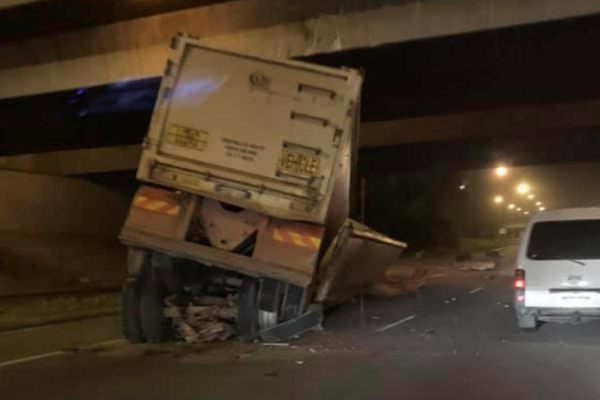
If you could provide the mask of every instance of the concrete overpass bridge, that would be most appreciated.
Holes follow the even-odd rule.
[[[134,169],[140,143],[145,131],[171,36],[180,31],[200,37],[208,45],[274,57],[293,57],[331,65],[347,65],[366,70],[361,146],[364,160],[394,159],[412,143],[429,143],[420,148],[432,157],[421,158],[421,167],[434,164],[476,166],[488,163],[495,158],[513,158],[516,163],[527,163],[532,150],[541,142],[554,146],[543,154],[557,154],[536,161],[559,161],[574,158],[600,158],[590,147],[600,120],[600,84],[595,80],[600,63],[590,52],[589,44],[600,38],[600,3],[591,1],[538,0],[520,1],[493,0],[349,1],[334,0],[294,2],[281,0],[247,0],[222,2],[202,0],[152,1],[114,0],[6,0],[0,14],[5,29],[0,34],[0,119],[3,168],[66,175]],[[372,173],[385,173],[386,167],[401,170],[408,168],[395,162],[365,162]],[[565,154],[559,150],[575,135],[583,139],[576,141],[583,153]]]

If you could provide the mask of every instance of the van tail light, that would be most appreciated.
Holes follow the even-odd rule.
[[[515,269],[515,275],[514,286],[516,290],[516,298],[518,303],[522,303],[525,301],[525,297],[524,293],[526,285],[525,278],[525,271],[521,269],[517,269],[516,271]]]
[[[521,279],[517,279],[516,281],[515,279],[514,285],[516,289],[525,289],[525,281]]]

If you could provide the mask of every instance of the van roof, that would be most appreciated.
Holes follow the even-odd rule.
[[[600,207],[587,207],[585,208],[576,208],[558,209],[556,210],[539,212],[533,216],[530,222],[531,223],[546,221],[576,220],[595,219],[600,219]]]

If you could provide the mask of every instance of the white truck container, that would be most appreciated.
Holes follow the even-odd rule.
[[[356,71],[326,68],[299,62],[263,60],[198,46],[187,41],[175,49],[162,84],[138,173],[140,180],[180,189],[280,218],[309,221],[324,224],[343,147],[351,139],[362,79]]]
[[[233,297],[237,304],[237,332],[243,338],[276,340],[304,331],[320,323],[322,303],[341,301],[365,288],[379,278],[385,269],[404,249],[404,245],[349,219],[352,207],[352,168],[356,161],[358,117],[362,77],[356,70],[328,68],[290,60],[271,60],[204,47],[196,40],[179,36],[174,39],[138,169],[138,179],[154,186],[142,186],[136,194],[120,238],[130,248],[129,279],[123,290],[123,318],[125,335],[131,341],[162,341],[172,331],[173,319],[165,317],[165,298],[171,305],[190,304],[207,294]]]

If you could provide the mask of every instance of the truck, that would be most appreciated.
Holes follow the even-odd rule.
[[[357,210],[356,167],[362,75],[354,69],[326,67],[298,61],[265,58],[204,46],[199,40],[179,34],[173,40],[137,171],[137,179],[142,183],[135,194],[119,240],[128,247],[128,276],[122,291],[123,335],[132,343],[161,341],[192,336],[187,316],[208,311],[207,304],[233,304],[235,311],[231,316],[233,334],[244,340],[280,341],[321,326],[324,307],[347,300],[374,284],[407,245],[377,232],[351,218]],[[221,316],[211,312],[213,322]]]

